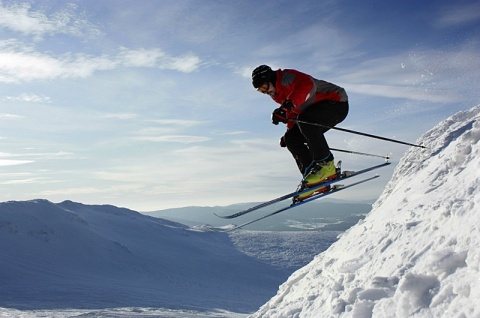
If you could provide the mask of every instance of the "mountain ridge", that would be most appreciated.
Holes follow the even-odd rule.
[[[275,287],[288,276],[289,272],[253,258],[237,250],[227,234],[194,231],[183,225],[145,215],[128,209],[105,205],[90,206],[70,201],[55,204],[44,199],[19,202],[11,201],[0,204],[0,306],[20,309],[59,308],[142,307],[184,308],[187,298],[191,308],[223,308],[231,311],[242,312],[255,310],[270,297]],[[233,272],[236,279],[230,279]]]

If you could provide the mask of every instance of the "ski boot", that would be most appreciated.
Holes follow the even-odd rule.
[[[341,160],[338,163],[336,168],[333,161],[328,162],[315,164],[306,176],[302,181],[297,190],[298,191],[302,191],[312,187],[315,187],[325,182],[336,179],[341,175]],[[299,202],[311,197],[311,196],[329,191],[331,186],[322,187],[316,188],[310,191],[307,191],[293,198],[293,203]]]

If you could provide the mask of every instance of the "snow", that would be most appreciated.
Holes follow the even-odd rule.
[[[351,228],[325,252],[319,255],[308,265],[294,273],[279,289],[277,294],[251,317],[352,317],[356,318],[377,317],[480,317],[480,196],[479,192],[480,162],[480,105],[466,111],[460,112],[440,123],[417,141],[429,147],[425,149],[417,148],[409,149],[396,168],[392,178],[366,218]]]
[[[278,231],[274,232],[268,231],[233,231],[230,235],[233,242],[243,253],[279,268],[284,268],[289,270],[293,273],[297,269],[308,263],[315,255],[327,249],[331,244],[337,240],[338,232],[328,232],[306,231],[297,232],[287,231],[288,232]]]
[[[203,231],[176,223],[151,217],[123,208],[106,205],[93,206],[67,201],[55,204],[46,200],[34,200],[22,202],[0,202],[0,317],[69,317],[77,315],[112,317],[242,317],[256,310],[272,296],[278,287],[292,272],[306,264],[336,240],[337,232],[309,232],[302,235],[298,232],[276,232],[272,234],[246,231],[231,234]],[[309,240],[318,244],[308,244]]]
[[[479,212],[480,140],[480,105],[444,120],[419,139],[428,149],[410,148],[400,161],[391,180],[369,214],[337,239],[335,232],[273,232],[239,231],[228,234],[212,232],[201,226],[193,228],[126,209],[107,205],[92,206],[68,201],[56,204],[45,200],[0,203],[0,317],[248,317],[349,317],[356,318],[379,317],[431,317],[480,318],[480,216]]]

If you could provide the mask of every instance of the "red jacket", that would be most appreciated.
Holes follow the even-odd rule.
[[[276,95],[271,98],[276,102],[281,104],[287,100],[291,101],[294,107],[292,110],[287,111],[287,118],[296,118],[308,107],[320,101],[328,100],[338,102],[348,102],[348,97],[345,90],[343,88],[331,83],[321,80],[316,79],[309,75],[292,69],[288,69],[282,70],[280,69],[276,71]],[[292,127],[295,123],[293,121],[289,121],[287,125],[288,128]]]

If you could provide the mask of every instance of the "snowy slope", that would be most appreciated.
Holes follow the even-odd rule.
[[[0,203],[0,307],[23,309],[54,309],[126,307],[153,307],[213,310],[217,308],[240,313],[252,312],[273,296],[278,285],[287,278],[290,272],[247,255],[236,248],[228,235],[219,233],[193,231],[179,224],[150,217],[133,211],[112,206],[89,206],[67,201],[56,205],[43,199],[33,201]]]
[[[278,293],[255,314],[250,317],[353,317],[357,318],[374,317],[480,317],[480,105],[465,112],[461,112],[442,122],[423,136],[419,141],[430,147],[426,149],[410,148],[398,165],[391,180],[365,220],[353,227],[326,251],[318,256],[308,265],[294,273],[279,289]]]

